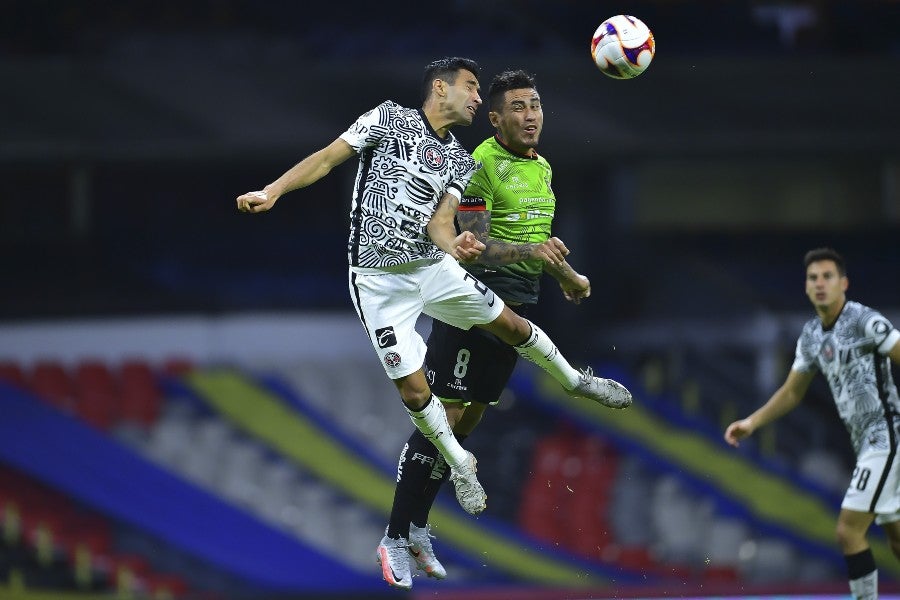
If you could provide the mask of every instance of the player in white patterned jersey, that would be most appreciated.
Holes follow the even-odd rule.
[[[428,237],[426,228],[444,191],[451,188],[460,197],[476,168],[476,162],[449,131],[444,139],[437,137],[421,110],[402,107],[391,101],[387,101],[359,118],[341,137],[361,156],[351,208],[351,229],[348,247],[350,266],[379,268],[394,266],[422,259],[440,259],[445,254]]]
[[[847,427],[857,458],[857,463],[842,503],[837,525],[837,538],[847,563],[851,593],[855,599],[877,599],[877,569],[865,534],[873,522],[883,526],[894,553],[900,559],[900,439],[900,399],[891,374],[891,361],[900,365],[900,332],[878,311],[846,298],[848,283],[843,257],[830,248],[819,248],[806,253],[806,292],[819,316],[806,323],[798,340],[794,362],[786,381],[764,405],[748,417],[730,424],[725,433],[725,440],[734,446],[755,430],[788,412],[799,404],[817,371],[821,371],[828,381],[839,415]]]
[[[477,62],[463,58],[445,58],[425,67],[422,109],[411,111],[388,101],[362,116],[332,143],[307,157],[263,189],[237,197],[238,210],[253,213],[267,211],[287,192],[313,184],[354,155],[360,155],[351,215],[350,258],[350,293],[356,311],[387,373],[396,386],[413,423],[437,447],[449,466],[460,505],[474,515],[486,508],[486,495],[475,474],[476,459],[455,440],[442,403],[432,394],[423,370],[426,345],[414,327],[421,313],[462,329],[481,326],[550,373],[572,395],[624,408],[632,403],[631,393],[615,381],[595,377],[589,369],[580,372],[571,366],[544,332],[533,323],[512,311],[495,293],[462,268],[457,261],[475,259],[486,246],[469,231],[457,234],[453,220],[463,191],[478,165],[449,132],[454,125],[470,125],[480,104]],[[384,578],[395,587],[411,587],[405,540],[384,538],[377,551]],[[562,265],[566,256],[555,245],[550,260]]]
[[[900,400],[893,380],[889,358],[882,353],[889,350],[899,334],[887,319],[878,312],[857,302],[847,301],[832,328],[825,329],[819,319],[813,319],[806,323],[797,344],[796,355],[792,369],[805,372],[820,370],[826,378],[833,395],[839,415],[851,436],[851,443],[857,455],[872,451],[889,451],[896,442],[891,439],[896,434],[890,426],[894,415],[900,415]]]

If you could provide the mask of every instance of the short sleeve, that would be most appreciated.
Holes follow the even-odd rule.
[[[795,353],[795,358],[791,368],[791,370],[802,372],[808,372],[816,370],[817,366],[811,352],[808,351],[805,344],[804,344],[805,332],[800,337],[797,342]]]
[[[367,148],[377,146],[390,130],[390,124],[398,105],[391,101],[386,101],[361,116],[339,137],[345,141],[358,153]]]

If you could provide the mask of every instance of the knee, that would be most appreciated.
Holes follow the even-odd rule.
[[[395,382],[402,401],[406,407],[412,410],[421,410],[427,403],[431,396],[431,391],[423,375],[419,378],[415,374]]]
[[[401,389],[400,392],[401,399],[406,406],[412,410],[421,410],[427,403],[431,396],[431,394],[429,389],[422,390],[417,388],[415,389]]]
[[[858,527],[854,527],[850,524],[842,520],[838,520],[836,531],[837,542],[840,548],[845,555],[855,553],[866,547],[865,536],[865,530],[860,531]]]
[[[521,344],[527,340],[531,334],[531,327],[529,323],[526,319],[512,311],[509,307],[505,307],[500,316],[491,323],[488,329],[492,333],[508,344],[513,345]]]

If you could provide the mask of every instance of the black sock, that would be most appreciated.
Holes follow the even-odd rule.
[[[844,556],[847,565],[848,573],[848,579],[853,580],[858,579],[876,570],[876,566],[871,549],[867,549],[855,554]]]
[[[852,598],[860,600],[870,600],[878,598],[878,573],[871,549],[867,549],[855,554],[845,556],[848,572],[849,585]]]
[[[416,509],[412,512],[410,521],[418,527],[425,527],[431,509],[441,487],[448,479],[451,471],[447,466],[442,457],[438,454],[438,459],[443,465],[435,463],[435,467],[430,473],[422,494],[422,498]],[[460,444],[466,439],[467,435],[457,435],[455,436]]]
[[[398,476],[390,519],[386,536],[393,538],[401,537],[408,538],[410,521],[423,526],[428,514],[441,482],[448,476],[450,470],[437,448],[417,428],[412,434],[403,449],[398,465]],[[430,487],[436,488],[429,500]]]

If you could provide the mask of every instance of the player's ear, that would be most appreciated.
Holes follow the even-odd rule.
[[[493,127],[497,128],[499,127],[500,117],[499,113],[493,111],[489,111],[488,115],[490,122]]]
[[[432,93],[438,97],[442,97],[446,95],[446,82],[439,78],[435,78],[432,83]]]
[[[841,285],[842,291],[846,292],[849,286],[849,280],[847,276],[846,275],[841,277]]]

